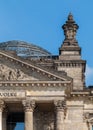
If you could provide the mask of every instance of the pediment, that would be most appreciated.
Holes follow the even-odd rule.
[[[4,64],[0,63],[0,80],[8,81],[15,80],[39,80],[35,78],[36,77],[30,76],[26,74],[21,70],[14,67],[15,68],[11,68]]]
[[[19,57],[15,55],[5,51],[1,51],[0,49],[0,80],[9,81],[17,80],[22,81],[22,80],[26,81],[27,80],[34,81],[38,80],[36,81],[72,81],[70,80],[72,79],[67,76],[61,76],[52,72],[46,70],[41,68],[41,67],[34,64]]]

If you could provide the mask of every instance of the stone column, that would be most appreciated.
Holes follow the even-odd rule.
[[[6,123],[7,117],[7,111],[8,113],[7,108],[5,108],[3,113],[2,122],[3,123],[2,126],[3,130],[7,130],[7,121]]]
[[[5,106],[4,101],[0,100],[0,130],[3,130],[2,124],[2,120],[3,110]]]
[[[65,112],[64,114],[66,106],[66,105],[65,101],[59,100],[58,101],[54,101],[55,108],[56,112],[56,122],[55,120],[56,125],[55,123],[56,130],[64,130],[64,120]]]
[[[22,102],[24,107],[25,113],[25,130],[33,130],[33,111],[35,107],[35,101],[26,100],[28,101],[25,100]]]

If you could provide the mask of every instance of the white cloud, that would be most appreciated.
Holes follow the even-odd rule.
[[[85,74],[86,78],[86,84],[87,86],[92,85],[93,85],[93,68],[87,65],[86,66],[86,70]]]

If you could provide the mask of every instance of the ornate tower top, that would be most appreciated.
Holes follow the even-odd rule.
[[[77,42],[75,37],[76,35],[77,30],[79,27],[75,22],[73,18],[73,15],[70,13],[68,16],[68,20],[66,21],[66,25],[65,23],[62,27],[64,31],[65,39],[64,41],[66,45],[77,45]]]
[[[63,52],[65,54],[64,57],[66,54],[65,60],[68,54],[68,58],[66,59],[69,59],[69,54],[70,56],[70,60],[72,57],[72,59],[76,58],[75,59],[79,58],[80,60],[81,49],[78,44],[77,40],[76,39],[76,34],[77,30],[79,27],[75,22],[73,18],[73,14],[72,16],[71,12],[68,16],[68,18],[66,22],[62,27],[64,31],[65,38],[62,45],[61,46],[60,50],[59,48],[59,53],[61,56],[60,55],[61,58],[59,59],[64,59],[62,58],[63,56]],[[75,57],[76,53],[78,55],[79,56]]]

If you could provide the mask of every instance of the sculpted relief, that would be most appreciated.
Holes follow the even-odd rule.
[[[36,78],[29,76],[28,75],[23,73],[20,69],[13,69],[8,67],[8,66],[1,64],[0,65],[0,80],[38,80]]]

